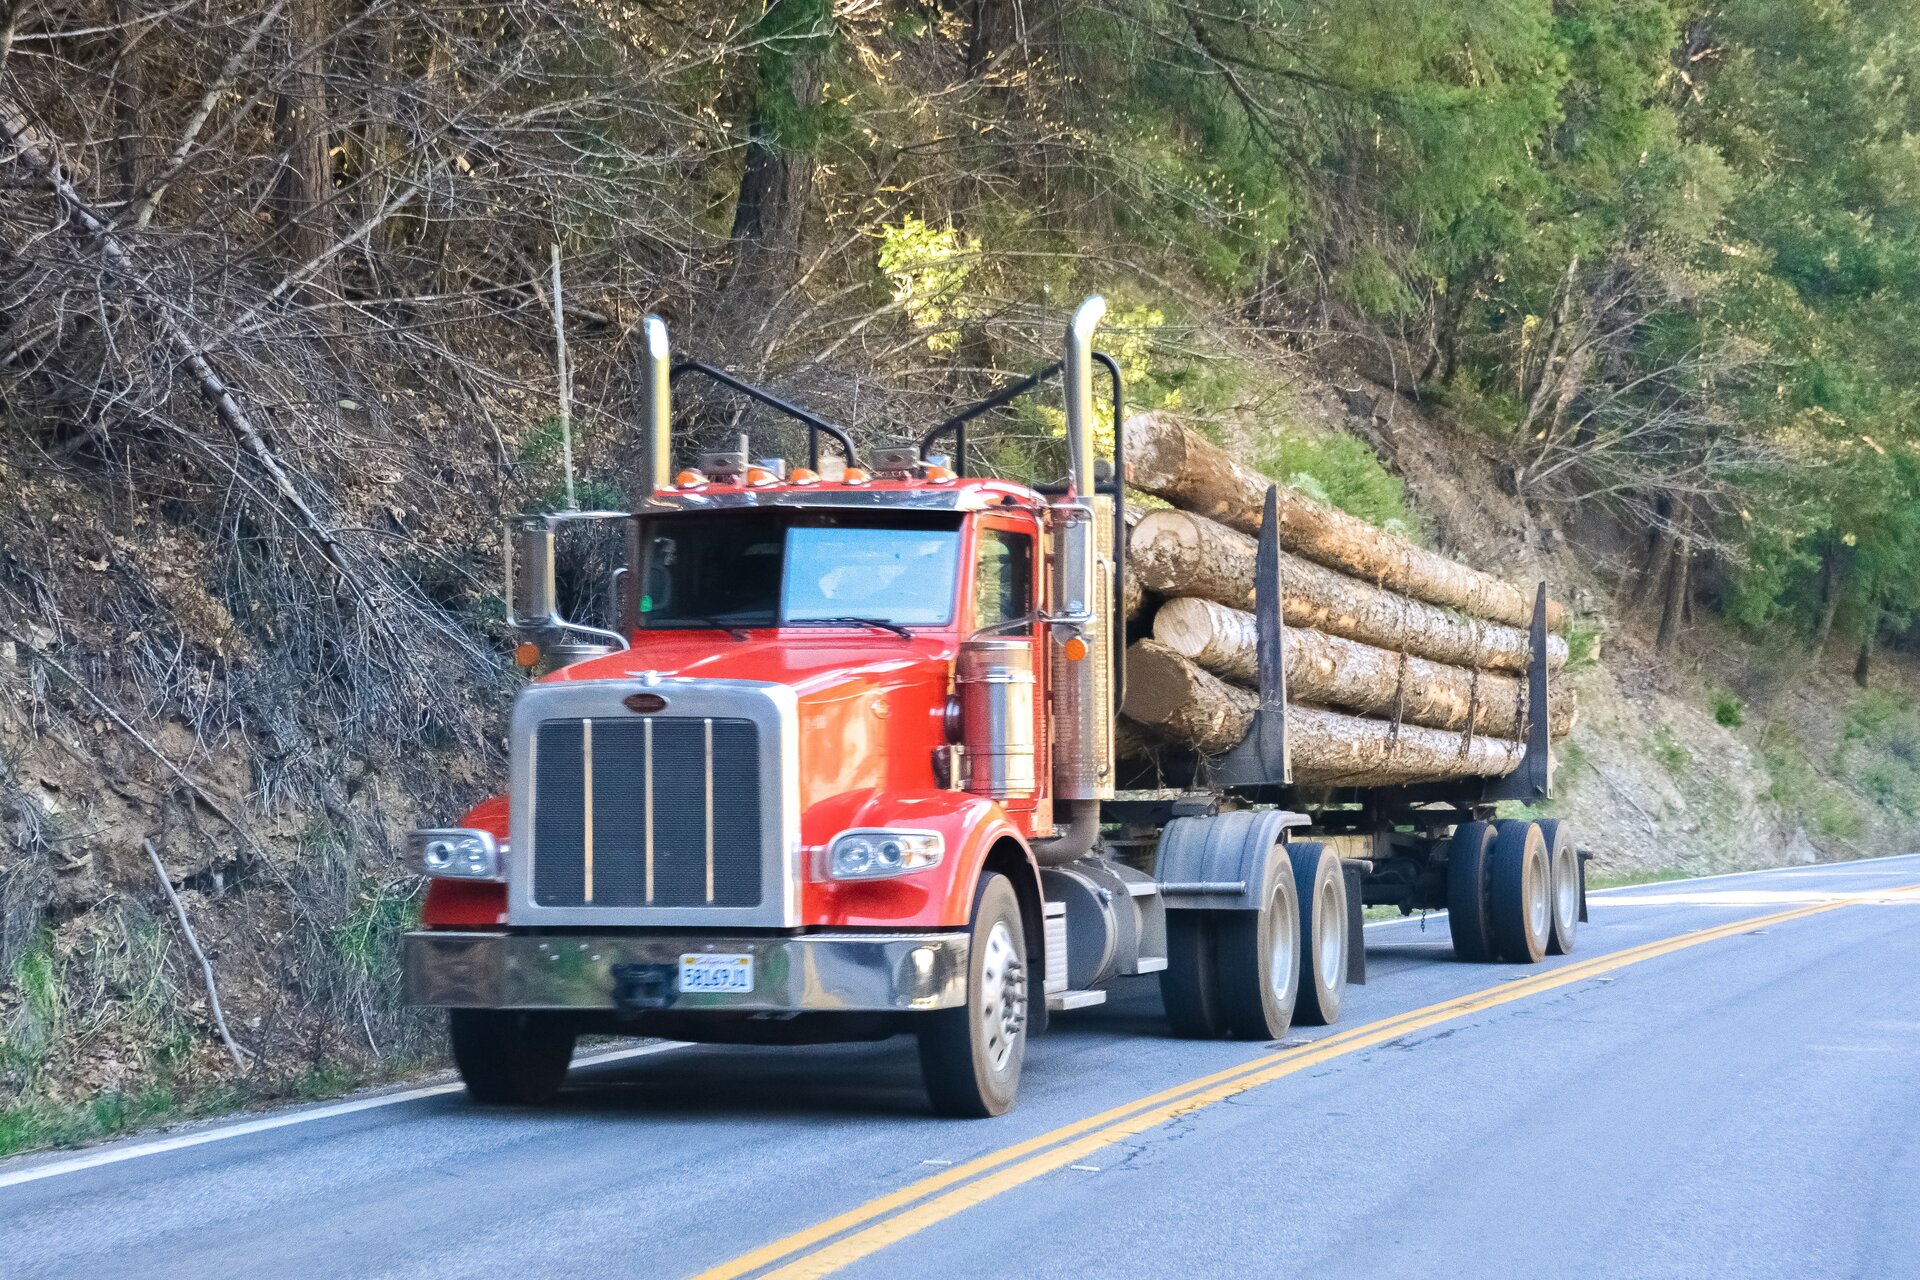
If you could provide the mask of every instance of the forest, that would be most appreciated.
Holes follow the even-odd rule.
[[[455,813],[498,772],[504,696],[497,519],[527,507],[624,501],[644,314],[665,315],[679,350],[725,365],[889,444],[1049,360],[1073,302],[1101,291],[1131,404],[1271,437],[1274,470],[1363,517],[1419,529],[1396,479],[1363,442],[1284,431],[1289,362],[1342,367],[1425,409],[1489,458],[1515,501],[1628,530],[1625,553],[1593,564],[1616,606],[1640,611],[1661,654],[1708,620],[1724,634],[1849,659],[1864,686],[1882,649],[1911,644],[1920,615],[1920,4],[1891,0],[954,0],[529,0],[501,6],[410,0],[0,0],[0,1027],[0,1153],[70,1124],[96,1132],[230,1074],[325,1082],[340,1061],[417,1062],[432,1039],[393,996],[391,940],[415,906],[395,872],[395,835],[415,813]],[[234,962],[227,1047],[205,1035],[198,970],[171,933],[173,884],[202,904],[201,939]],[[1059,413],[1044,403],[1006,415],[984,437],[980,463],[1008,475],[1057,471]],[[686,439],[713,442],[742,429],[741,406],[716,393],[680,405]]]

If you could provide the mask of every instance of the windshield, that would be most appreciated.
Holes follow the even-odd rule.
[[[960,540],[957,516],[911,513],[855,513],[787,511],[662,515],[643,524],[644,585],[638,607],[643,628],[768,627],[865,619],[902,626],[940,626],[952,621]]]

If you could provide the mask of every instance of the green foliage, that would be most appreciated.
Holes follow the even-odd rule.
[[[1667,726],[1662,725],[1655,732],[1649,746],[1650,753],[1670,775],[1677,775],[1689,769],[1692,763],[1691,756]]]
[[[928,332],[927,345],[932,352],[953,353],[960,345],[959,325],[978,313],[977,301],[965,292],[979,260],[979,241],[950,227],[937,228],[910,214],[901,223],[883,226],[877,264],[893,285],[893,298],[916,328]]]
[[[1717,723],[1725,727],[1738,727],[1744,724],[1746,711],[1743,700],[1730,690],[1717,687],[1708,691],[1708,702]]]
[[[418,926],[420,906],[419,881],[410,878],[399,882],[367,881],[363,883],[345,923],[334,932],[335,947],[350,970],[370,978],[390,972],[397,958],[397,939],[404,933]]]
[[[1317,499],[1374,524],[1419,540],[1423,529],[1406,502],[1403,482],[1389,471],[1369,445],[1357,437],[1338,432],[1312,433],[1284,427],[1258,442],[1252,461],[1263,474],[1286,482]]]
[[[1581,620],[1573,620],[1568,623],[1565,636],[1568,647],[1568,660],[1566,671],[1570,673],[1587,669],[1595,665],[1602,632],[1597,624]]]

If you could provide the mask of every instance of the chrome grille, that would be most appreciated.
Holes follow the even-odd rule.
[[[545,719],[536,726],[532,743],[532,898],[540,908],[754,908],[764,902],[761,727],[747,718],[628,716]]]

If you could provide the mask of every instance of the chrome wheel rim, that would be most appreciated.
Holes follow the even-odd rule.
[[[1545,869],[1545,858],[1528,858],[1527,863],[1525,888],[1528,923],[1532,935],[1537,938],[1545,938],[1547,934],[1552,897],[1546,875],[1542,874]]]
[[[993,923],[985,942],[981,968],[979,1015],[981,1038],[989,1065],[996,1074],[1004,1071],[1012,1058],[1024,1028],[1026,989],[1024,970],[1010,927],[1003,919]]]
[[[1320,978],[1323,987],[1330,990],[1338,985],[1344,963],[1346,914],[1337,882],[1329,878],[1320,886],[1315,916],[1316,952]]]
[[[1570,932],[1573,925],[1577,922],[1579,893],[1578,864],[1577,856],[1572,849],[1567,849],[1559,857],[1554,868],[1555,895],[1558,920],[1563,930]]]
[[[1277,889],[1268,909],[1269,923],[1269,948],[1268,963],[1269,985],[1276,1002],[1285,1005],[1296,986],[1296,970],[1300,957],[1299,924],[1296,911],[1290,910],[1286,895]]]

